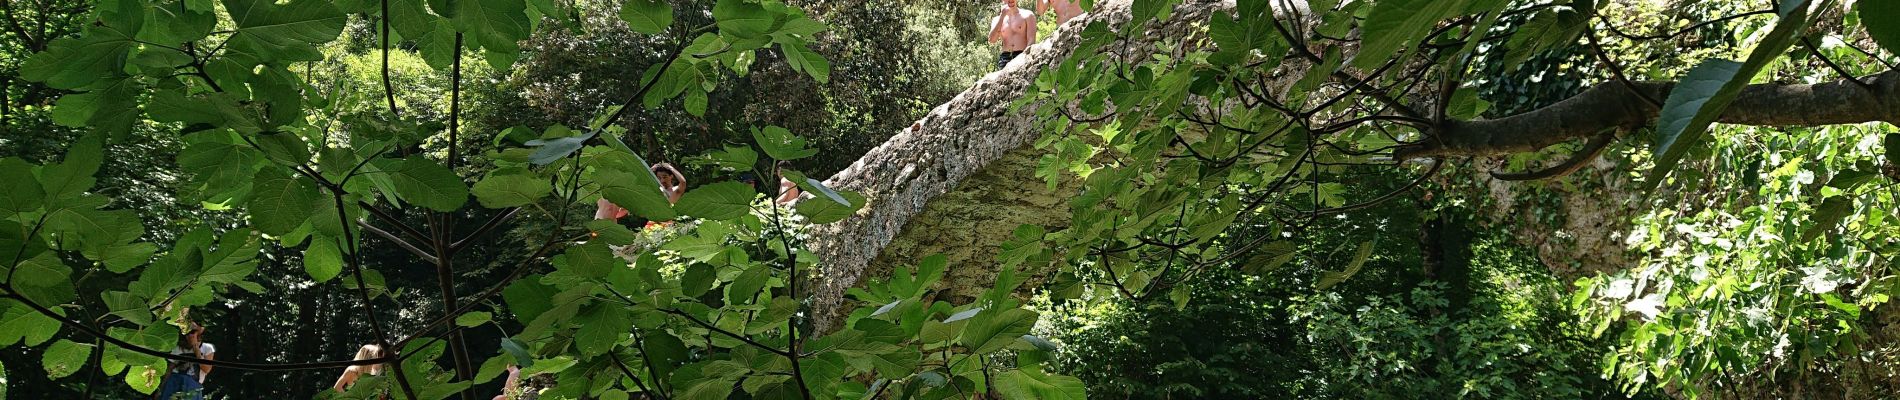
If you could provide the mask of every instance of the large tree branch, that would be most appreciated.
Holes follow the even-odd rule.
[[[1397,159],[1455,156],[1487,156],[1536,151],[1564,141],[1593,136],[1609,128],[1648,126],[1656,120],[1659,110],[1639,100],[1644,96],[1660,99],[1667,98],[1674,82],[1606,82],[1550,106],[1499,119],[1467,121],[1447,121],[1431,129],[1424,142],[1399,147],[1394,153]],[[1747,86],[1716,121],[1720,123],[1759,126],[1815,126],[1885,121],[1900,121],[1900,69],[1862,78],[1863,86],[1847,79],[1817,84],[1757,84]]]

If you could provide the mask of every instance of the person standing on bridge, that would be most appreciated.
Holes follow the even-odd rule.
[[[1046,15],[1050,9],[1054,9],[1058,27],[1082,13],[1083,11],[1079,4],[1072,0],[1036,0],[1036,13]]]
[[[992,19],[991,29],[988,37],[989,43],[999,43],[1002,48],[998,57],[997,68],[1001,69],[1007,66],[1012,60],[1018,56],[1032,43],[1036,40],[1037,23],[1035,14],[1027,10],[1018,7],[1014,0],[1002,0],[1002,6],[998,16]]]

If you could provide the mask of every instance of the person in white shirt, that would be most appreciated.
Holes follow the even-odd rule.
[[[207,375],[212,370],[212,366],[190,361],[173,361],[168,364],[168,369],[154,398],[160,400],[203,400],[203,386]],[[194,322],[189,324],[187,332],[179,339],[178,346],[170,354],[183,355],[205,360],[214,360],[216,351],[213,345],[202,341],[204,327]]]

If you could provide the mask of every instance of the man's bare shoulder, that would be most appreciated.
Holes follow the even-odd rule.
[[[1035,13],[1027,9],[1018,8],[1018,17],[1025,19],[1035,19]]]

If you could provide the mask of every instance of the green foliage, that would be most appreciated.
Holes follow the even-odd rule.
[[[1711,182],[1732,188],[1706,194],[1717,200],[1710,205],[1681,211],[1654,211],[1640,217],[1625,243],[1645,255],[1640,268],[1580,280],[1572,301],[1598,334],[1617,339],[1616,353],[1605,356],[1602,372],[1623,379],[1629,391],[1646,384],[1677,384],[1711,380],[1726,381],[1763,373],[1791,374],[1808,369],[1836,368],[1852,361],[1868,336],[1863,324],[1896,293],[1890,264],[1895,248],[1866,239],[1890,235],[1894,193],[1871,184],[1879,151],[1868,133],[1879,129],[1858,125],[1799,130],[1799,135],[1754,138],[1759,130],[1742,128],[1715,131]]]
[[[1738,216],[1777,239],[1752,245],[1640,245],[1632,249],[1643,264],[1591,267],[1629,269],[1613,298],[1588,302],[1588,333],[1616,339],[1615,353],[1592,359],[1628,394],[1666,386],[1691,396],[1734,389],[1816,359],[1836,362],[1804,372],[1841,369],[1843,356],[1864,351],[1867,310],[1889,298],[1883,246],[1840,237],[1885,237],[1884,225],[1856,221],[1884,218],[1884,200],[1864,188],[1882,161],[1841,148],[1871,149],[1885,129],[1818,136],[1807,127],[1743,137],[1715,123],[1750,83],[1853,85],[1888,67],[1883,53],[1853,51],[1884,34],[1882,23],[1870,23],[1864,38],[1853,15],[1832,2],[1782,1],[1766,11],[1743,1],[1659,5],[1586,1],[1541,2],[1463,1],[1313,2],[1311,9],[1283,10],[1262,2],[1241,2],[1201,20],[1171,21],[1162,11],[1182,2],[1136,2],[1132,26],[1088,25],[1072,57],[1041,71],[1021,108],[1035,112],[1042,135],[1035,174],[1053,188],[1065,183],[1081,186],[1066,202],[1069,225],[1005,242],[1000,260],[1011,265],[1051,261],[1050,296],[1058,301],[1118,297],[1145,307],[1164,298],[1185,313],[1200,299],[1192,280],[1221,269],[1280,275],[1303,263],[1328,266],[1305,285],[1350,293],[1363,284],[1391,284],[1353,260],[1392,261],[1389,253],[1356,251],[1350,244],[1389,238],[1405,218],[1374,210],[1378,204],[1416,201],[1421,208],[1454,206],[1473,198],[1519,208],[1497,210],[1501,222],[1552,248],[1588,245],[1570,236],[1583,225],[1531,224],[1612,204],[1644,210],[1652,237],[1698,221]],[[1473,131],[1485,123],[1538,121],[1571,128],[1621,114],[1596,112],[1564,100],[1590,86],[1625,81],[1637,82],[1616,104],[1660,108],[1652,143],[1630,164],[1592,166],[1596,153],[1561,155],[1579,135],[1556,137],[1533,131]],[[1418,300],[1387,292],[1373,319],[1332,319],[1317,343],[1389,329],[1449,331],[1457,324],[1404,316],[1423,312]],[[1822,258],[1830,271],[1842,264],[1863,267],[1856,282],[1881,287],[1852,295],[1806,296],[1791,282],[1846,274],[1796,273]],[[1568,157],[1592,172],[1530,184],[1503,182],[1481,173],[1547,168]],[[1801,191],[1770,185],[1764,172],[1795,161],[1827,165]],[[1509,196],[1521,190],[1546,194],[1591,193],[1614,199],[1561,210]],[[1638,185],[1658,186],[1674,170],[1674,183],[1647,198],[1622,192],[1630,167],[1651,171]],[[1797,346],[1806,336],[1811,359],[1766,353],[1784,336]],[[1472,324],[1476,342],[1520,334],[1507,326]],[[1390,359],[1415,361],[1424,355],[1406,346],[1367,347],[1369,354],[1411,354]],[[1145,33],[1178,28],[1207,36],[1177,41]],[[1340,235],[1356,236],[1317,250],[1290,244]],[[1775,141],[1820,139],[1859,143],[1802,148]],[[1489,377],[1471,384],[1502,394],[1517,390],[1489,384],[1517,379]],[[1599,126],[1630,137],[1653,133],[1618,123]],[[1373,389],[1398,398],[1421,389],[1389,387]],[[1155,42],[1153,51],[1128,50],[1118,43]],[[1838,187],[1814,188],[1833,174],[1846,174]],[[1435,290],[1418,297],[1456,297],[1458,289]],[[1568,269],[1573,260],[1551,259],[1552,268]],[[1131,393],[1169,393],[1172,389],[1144,387]],[[1583,291],[1601,294],[1605,277]],[[1579,330],[1538,332],[1572,338]],[[1669,98],[1643,99],[1660,87]],[[1389,216],[1389,220],[1360,219],[1362,213]],[[1809,253],[1819,241],[1832,253]],[[1351,392],[1330,397],[1378,396]],[[1759,158],[1765,149],[1786,153]],[[1695,232],[1727,232],[1712,226]]]
[[[1691,70],[1678,87],[1685,90],[1672,90],[1664,106],[1658,125],[1655,168],[1648,177],[1652,187],[1658,184],[1695,143],[1699,143],[1708,128],[1758,72],[1783,55],[1807,26],[1809,15],[1808,0],[1784,0],[1781,18],[1745,61],[1740,63],[1718,59],[1708,60]],[[1821,6],[1831,5],[1833,1],[1822,1]]]
[[[801,220],[836,221],[864,206],[865,197],[786,170],[817,198],[795,209],[778,208],[741,182],[700,183],[674,206],[663,197],[648,163],[618,138],[620,106],[579,132],[551,125],[539,139],[496,135],[491,142],[460,114],[465,57],[483,56],[493,68],[509,68],[539,21],[580,16],[548,4],[503,0],[441,2],[231,2],[218,7],[99,10],[102,23],[32,59],[28,78],[73,91],[54,113],[64,121],[112,131],[79,139],[61,162],[0,160],[0,174],[21,183],[4,198],[6,251],[19,255],[0,271],[7,342],[42,348],[45,375],[54,380],[85,371],[123,379],[132,390],[150,393],[167,362],[150,355],[169,351],[185,311],[268,290],[250,280],[262,254],[288,248],[313,284],[356,296],[368,328],[389,345],[392,374],[364,378],[332,398],[370,398],[393,392],[405,398],[439,399],[466,393],[512,363],[527,377],[547,383],[540,398],[725,397],[864,397],[870,389],[855,378],[870,377],[879,390],[920,398],[945,398],[981,389],[1016,398],[1057,393],[1079,398],[1082,390],[1072,378],[1043,374],[1034,364],[993,362],[1010,353],[1048,352],[1025,335],[1037,315],[1001,298],[962,309],[994,311],[966,318],[972,331],[935,329],[925,342],[914,322],[929,310],[906,310],[912,330],[895,319],[860,318],[838,332],[815,332],[805,320],[810,292],[798,290],[815,261],[794,236]],[[756,50],[776,49],[797,72],[824,82],[833,67],[808,43],[827,26],[782,3],[728,0],[713,6],[711,25],[676,20],[673,4],[635,1],[620,11],[636,32],[693,38],[658,48],[673,57],[649,69],[634,99],[651,108],[681,97],[690,114],[704,114],[708,92],[745,71]],[[105,149],[125,145],[122,133],[134,126],[155,126],[182,134],[189,148],[178,160],[194,189],[182,199],[248,218],[248,224],[194,230],[163,246],[147,242],[135,216],[93,190]],[[383,295],[402,303],[410,291],[456,286],[447,271],[436,283],[404,288],[374,269],[383,260],[418,259],[450,272],[467,243],[513,217],[548,225],[538,250],[514,257],[514,272],[459,308],[451,299],[433,320],[382,325],[369,304]],[[413,50],[388,49],[396,64],[338,52],[335,42],[355,22],[388,23]],[[569,210],[592,206],[600,197],[629,207],[634,214],[686,228],[637,233],[616,224],[573,222]],[[804,137],[770,125],[742,153],[789,161],[819,154]],[[390,72],[414,66],[418,56],[434,69],[405,72],[448,75],[448,102],[393,92]],[[491,325],[507,333],[487,363],[463,339],[438,340],[452,327],[473,329]],[[495,208],[490,221],[465,238],[454,221]],[[330,72],[372,83],[369,90],[321,86]],[[75,342],[66,337],[91,329],[114,332],[103,347]],[[900,301],[916,304],[933,295],[923,286],[907,286]],[[404,255],[379,255],[368,245],[393,242]],[[583,226],[598,239],[572,244],[572,233]],[[176,45],[135,46],[134,38],[154,37]],[[732,157],[734,169],[751,169],[756,157]],[[177,25],[144,24],[148,12]],[[235,28],[210,33],[203,21]],[[240,351],[220,359],[259,360]],[[80,297],[79,286],[107,291]],[[498,145],[485,153],[469,143]],[[942,275],[940,262],[923,273]]]

